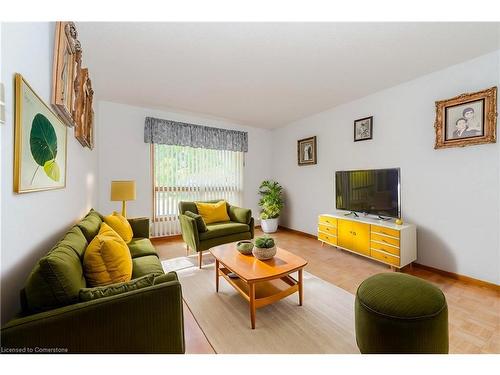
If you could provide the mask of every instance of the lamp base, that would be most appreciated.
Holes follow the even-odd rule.
[[[122,211],[121,215],[126,218],[126,201],[122,201]]]

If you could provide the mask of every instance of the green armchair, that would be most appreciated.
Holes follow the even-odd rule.
[[[188,211],[198,214],[195,202],[180,201],[179,205],[179,217],[183,239],[187,246],[187,252],[191,248],[198,253],[198,258],[199,268],[202,268],[202,262],[203,252],[213,247],[227,243],[243,240],[253,239],[254,235],[254,220],[250,209],[233,206],[227,203],[227,211],[231,221],[206,224],[207,231],[200,233],[195,219],[184,214]],[[204,201],[211,204],[221,200]]]

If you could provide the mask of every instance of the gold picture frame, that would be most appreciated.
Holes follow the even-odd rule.
[[[497,86],[488,89],[473,93],[465,93],[452,98],[435,102],[436,107],[435,132],[435,149],[454,147],[461,147],[496,142],[497,97]]]
[[[14,146],[14,174],[13,189],[15,193],[22,193],[66,188],[67,146],[67,127],[57,114],[41,99],[21,75],[18,72],[15,76],[15,123]]]
[[[77,38],[76,25],[72,22],[56,22],[54,55],[53,62],[53,69],[52,92],[51,103],[54,109],[64,121],[66,125],[72,127],[75,125],[74,112],[76,100],[75,95],[75,82],[78,73],[76,57],[76,52],[81,51],[80,44]]]
[[[76,122],[75,129],[75,136],[82,146],[93,149],[94,145],[94,124],[93,97],[94,93],[91,80],[89,76],[89,72],[87,68],[80,69],[77,81],[77,101],[75,113],[75,118]]]

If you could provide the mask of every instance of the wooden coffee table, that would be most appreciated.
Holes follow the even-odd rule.
[[[242,255],[236,249],[236,242],[211,248],[210,251],[216,260],[216,293],[219,289],[219,276],[223,277],[249,302],[251,326],[255,330],[256,309],[271,304],[296,292],[299,294],[299,306],[303,304],[303,268],[307,265],[307,261],[279,247],[274,258],[262,262],[251,255]],[[231,278],[227,275],[233,271],[239,278]],[[298,271],[298,281],[289,275]]]

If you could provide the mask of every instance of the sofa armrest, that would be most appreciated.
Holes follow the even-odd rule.
[[[130,224],[132,228],[133,233],[133,237],[149,238],[150,236],[150,219],[146,217],[142,217],[138,218],[132,218],[127,220]]]
[[[250,224],[250,221],[252,217],[252,214],[251,209],[236,207],[238,206],[229,206],[229,216],[231,220],[232,221],[245,224]]]
[[[195,219],[185,215],[181,214],[179,217],[181,228],[182,236],[185,243],[192,248],[197,251],[199,244],[199,235],[197,225]]]
[[[75,304],[13,320],[3,327],[1,334],[2,348],[36,348],[59,349],[63,352],[76,353],[184,353],[183,307],[181,285],[177,280],[173,280],[123,294]]]

